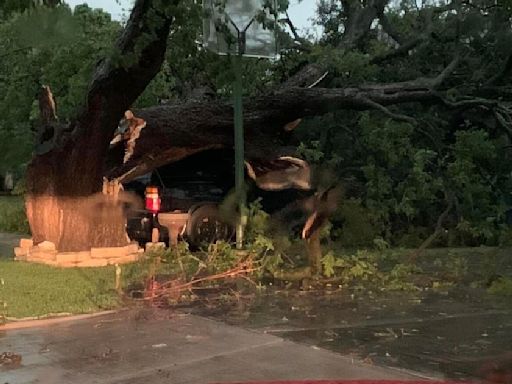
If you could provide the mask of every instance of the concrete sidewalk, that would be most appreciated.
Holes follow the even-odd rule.
[[[41,383],[55,384],[62,383],[174,383],[204,383],[224,381],[310,379],[419,379],[413,374],[365,364],[328,351],[291,342],[275,336],[245,330],[193,315],[182,315],[160,310],[139,310],[135,309],[101,317],[61,323],[52,326],[7,331],[0,328],[0,352],[13,352],[22,355],[22,366],[8,370],[0,368],[0,382],[12,384]]]

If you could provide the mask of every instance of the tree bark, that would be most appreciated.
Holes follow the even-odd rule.
[[[309,238],[305,240],[308,257],[308,260],[312,276],[319,276],[322,271],[321,261],[322,257],[322,251],[320,239],[320,228],[318,228]]]
[[[286,125],[290,122],[303,117],[319,115],[340,109],[363,110],[373,109],[397,104],[416,102],[428,104],[443,103],[442,97],[436,93],[426,79],[423,81],[333,89],[327,88],[301,88],[293,86],[287,86],[268,94],[245,99],[244,122],[248,159],[274,158],[290,154],[288,148],[282,147],[277,138]],[[124,182],[146,173],[157,167],[207,149],[233,147],[233,111],[231,102],[209,101],[158,106],[134,111],[136,116],[145,120],[146,125],[136,142],[134,152],[129,161],[123,164],[123,152],[120,145],[113,146],[109,153],[106,174],[107,178],[116,178]]]
[[[359,0],[342,0],[343,7],[344,11],[347,16],[347,20],[345,24],[345,29],[340,47],[345,49],[357,46],[370,30],[372,23],[377,17],[378,15],[383,13],[384,8],[388,2],[388,0],[370,0],[363,6]]]

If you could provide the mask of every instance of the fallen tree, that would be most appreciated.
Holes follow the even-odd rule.
[[[426,84],[412,83],[379,85],[357,88],[336,89],[322,88],[304,88],[285,86],[271,93],[245,100],[244,125],[246,132],[247,152],[248,158],[270,158],[286,154],[286,150],[277,145],[274,140],[287,123],[303,117],[321,115],[335,110],[346,109],[360,110],[377,109],[397,119],[409,121],[413,119],[392,113],[386,106],[412,102],[429,103],[444,103],[444,99]],[[231,103],[219,101],[198,102],[161,106],[135,111],[136,116],[146,121],[146,127],[142,130],[131,159],[126,163],[122,163],[121,151],[113,149],[109,154],[111,168],[106,171],[108,176],[124,182],[169,162],[175,161],[202,150],[232,146],[233,111]]]
[[[233,110],[230,102],[221,100],[185,101],[133,111],[135,116],[125,117],[135,128],[136,135],[111,144],[122,118],[159,70],[162,64],[178,0],[166,1],[137,0],[127,24],[116,45],[119,59],[107,58],[98,64],[91,82],[83,108],[70,123],[60,122],[50,90],[45,87],[40,102],[42,122],[36,145],[36,154],[29,167],[27,177],[27,213],[35,243],[46,240],[53,241],[61,251],[88,249],[92,246],[116,246],[126,243],[123,213],[117,193],[109,194],[117,188],[107,188],[103,184],[126,182],[160,166],[208,149],[232,147]],[[433,79],[420,78],[405,82],[328,88],[316,83],[325,77],[325,67],[317,64],[308,65],[283,83],[266,93],[250,97],[245,101],[244,122],[246,128],[247,162],[271,161],[291,153],[277,138],[283,130],[290,130],[304,117],[321,115],[336,110],[376,110],[390,118],[416,125],[415,118],[394,111],[393,106],[404,104],[438,105],[447,110],[481,109],[503,116],[502,102],[507,94],[507,88],[488,99],[489,83],[470,91],[465,97],[455,101],[446,97],[443,86],[460,63],[460,55],[455,53],[453,60]],[[340,41],[340,50],[357,46],[369,32],[372,19],[383,17],[383,2],[375,2],[360,25],[356,22],[364,9],[356,6],[346,39]],[[102,210],[106,214],[96,215],[93,210]],[[388,56],[392,60],[396,56],[390,52]]]

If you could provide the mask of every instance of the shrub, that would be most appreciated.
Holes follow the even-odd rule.
[[[26,216],[23,198],[15,196],[6,196],[0,198],[0,231],[25,234],[30,232],[28,221]]]
[[[501,277],[493,282],[489,288],[488,287],[488,292],[492,294],[511,297],[512,295],[512,278],[506,277]]]
[[[331,232],[332,236],[335,240],[339,240],[344,247],[354,248],[364,246],[371,246],[374,239],[380,235],[379,228],[375,221],[371,211],[362,205],[361,200],[357,199],[348,199],[343,202],[338,209],[332,219],[334,226]],[[339,223],[342,223],[340,227]]]

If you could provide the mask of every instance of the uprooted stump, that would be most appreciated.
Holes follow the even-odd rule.
[[[88,251],[66,252],[59,252],[52,242],[47,241],[34,245],[32,239],[21,239],[19,246],[14,249],[15,255],[15,260],[20,261],[32,262],[65,268],[74,267],[100,267],[110,265],[131,263],[139,260],[143,255],[143,251],[137,243],[132,243],[126,246],[118,247],[92,248]]]

